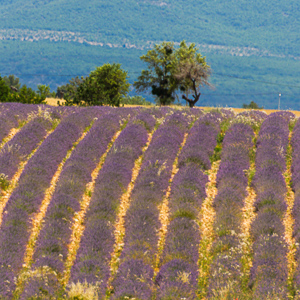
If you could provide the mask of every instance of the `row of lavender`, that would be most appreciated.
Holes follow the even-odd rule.
[[[250,168],[250,154],[253,147],[253,141],[254,134],[253,130],[248,124],[236,123],[231,126],[227,131],[224,138],[221,158],[221,162],[217,176],[217,185],[218,193],[214,200],[213,206],[214,206],[216,213],[214,224],[214,229],[216,236],[215,240],[212,246],[213,258],[212,264],[210,270],[208,293],[208,298],[222,298],[222,293],[230,286],[230,291],[226,296],[233,298],[237,297],[242,294],[241,287],[242,270],[241,259],[242,255],[241,240],[241,224],[243,220],[242,210],[247,193],[246,189],[248,184],[248,178],[244,171]]]
[[[168,187],[171,176],[173,163],[175,159],[188,128],[187,118],[181,112],[175,112],[165,120],[164,124],[159,127],[155,132],[149,147],[145,153],[144,159],[131,196],[131,203],[125,218],[125,230],[124,247],[121,257],[121,263],[116,276],[112,283],[114,291],[111,299],[124,299],[124,297],[135,297],[139,299],[150,299],[154,286],[153,280],[155,260],[157,249],[158,237],[157,233],[161,226],[159,218],[159,210],[158,206],[162,203],[163,198]]]
[[[79,110],[78,108],[72,107],[54,107],[43,105],[32,105],[17,103],[2,103],[0,110],[0,143],[9,133],[13,128],[17,128],[24,125],[26,121],[36,117],[39,113],[47,111],[49,118],[56,119],[61,119],[69,114]]]
[[[21,161],[24,161],[45,135],[47,130],[49,130],[51,125],[49,119],[54,118],[58,119],[69,114],[77,113],[61,124],[53,134],[49,137],[29,163],[21,177],[19,186],[14,192],[5,209],[4,218],[1,233],[3,240],[7,239],[12,243],[3,245],[1,260],[1,269],[6,285],[2,286],[3,295],[11,295],[12,293],[14,284],[12,279],[17,273],[16,269],[20,269],[29,232],[27,234],[18,233],[18,227],[23,225],[23,230],[30,226],[29,214],[37,212],[39,206],[36,202],[41,201],[43,192],[46,188],[46,181],[50,180],[50,173],[54,171],[57,164],[50,161],[43,162],[48,158],[58,153],[54,160],[54,162],[57,158],[57,163],[66,151],[61,151],[73,144],[75,136],[82,132],[83,127],[87,124],[87,120],[91,121],[92,117],[101,111],[96,114],[94,110],[88,109],[70,108],[66,109],[54,108],[51,109],[47,107],[47,114],[50,110],[50,115],[38,117],[42,111],[40,108],[21,105],[20,110],[21,119],[17,114],[19,107],[15,107],[14,104],[1,105],[1,110],[2,114],[5,118],[6,123],[1,123],[1,125],[9,124],[10,127],[3,127],[3,138],[13,128],[20,125],[20,121],[24,123],[26,119],[31,120],[8,144],[6,144],[0,157],[1,162],[0,166],[7,174],[8,179],[11,179]],[[125,117],[131,114],[137,114],[140,109],[120,109],[113,123],[120,117]],[[141,115],[140,120],[148,129],[154,124],[146,124],[149,119],[148,114]],[[165,111],[154,109],[147,111],[161,118],[169,109]],[[8,253],[7,249],[11,248],[12,244],[22,246],[18,250]],[[80,123],[83,110],[86,111],[85,122],[86,124],[82,127]],[[24,219],[17,217],[18,213],[23,213]],[[110,108],[105,108],[101,113],[110,111]],[[12,122],[8,118],[11,114],[12,120],[17,120],[17,122]],[[40,256],[45,257],[45,253],[40,250]],[[58,207],[61,212],[60,205],[55,206],[56,214]],[[48,211],[51,216],[49,219],[53,218],[52,211]],[[33,200],[33,208],[28,200]],[[20,244],[18,237],[23,238]],[[12,267],[12,261],[17,265]],[[40,178],[42,182],[36,183]],[[30,181],[34,184],[30,187]],[[52,250],[47,248],[46,252]],[[105,135],[108,132],[104,129]],[[38,195],[35,195],[34,188]],[[82,160],[79,164],[84,164]],[[76,164],[76,158],[73,162]],[[33,167],[34,163],[38,165]],[[42,156],[40,152],[44,152]],[[62,128],[63,123],[65,128]]]
[[[31,228],[31,218],[39,209],[41,202],[55,172],[59,164],[73,144],[81,135],[86,127],[90,124],[93,118],[93,111],[85,109],[78,113],[72,114],[61,122],[56,129],[45,141],[39,148],[34,156],[28,162],[21,176],[17,186],[6,205],[4,210],[0,233],[0,280],[3,284],[0,287],[0,293],[1,297],[11,298],[15,287],[15,283],[14,279],[18,274],[22,266],[24,256],[30,232],[27,228]]]
[[[113,113],[108,113],[98,118],[86,136],[77,146],[65,164],[46,214],[43,227],[36,243],[36,248],[33,257],[33,262],[32,269],[49,267],[60,276],[64,270],[64,266],[68,253],[68,246],[71,234],[72,223],[75,215],[80,209],[80,203],[86,188],[87,183],[91,181],[91,173],[96,167],[101,157],[105,152],[109,143],[114,135],[120,127],[120,116]],[[45,276],[36,276],[28,280],[21,298],[26,299],[34,296],[38,296],[41,289],[48,291],[49,295],[53,295],[61,288],[58,279],[54,276],[46,273]]]
[[[221,119],[219,114],[207,114],[197,120],[190,131],[185,145],[183,148],[178,160],[178,171],[174,178],[171,187],[171,192],[169,202],[169,216],[170,222],[168,226],[164,249],[160,261],[160,270],[155,280],[157,287],[157,299],[196,299],[198,271],[199,245],[201,234],[197,220],[202,203],[206,196],[205,187],[209,177],[202,172],[211,168],[210,158],[213,154],[217,143],[217,137],[220,131],[220,123]]]
[[[35,105],[25,105],[18,103],[9,103],[9,105],[2,105],[1,109],[0,118],[0,143],[1,143],[3,139],[7,136],[12,128],[18,128],[27,118],[29,113],[34,112],[38,110],[38,107]]]
[[[288,272],[287,265],[287,245],[284,239],[285,229],[283,224],[283,220],[286,210],[285,196],[287,191],[286,184],[283,174],[286,169],[286,156],[289,139],[289,121],[294,115],[290,113],[279,112],[269,115],[263,123],[259,133],[257,142],[256,167],[256,173],[253,180],[253,185],[257,196],[255,204],[256,216],[251,227],[251,235],[253,242],[253,266],[251,270],[250,285],[253,291],[253,299],[287,299],[288,290],[287,285]]]
[[[92,196],[88,212],[85,217],[85,229],[80,244],[76,259],[72,268],[70,281],[75,283],[78,282],[84,283],[86,281],[90,284],[98,287],[97,293],[101,299],[104,296],[110,274],[110,263],[111,255],[115,241],[114,236],[114,226],[120,205],[121,197],[131,180],[132,176],[132,171],[135,162],[142,153],[142,149],[146,145],[148,134],[147,129],[150,131],[154,129],[155,119],[150,115],[143,113],[132,119],[114,143],[96,180],[94,192]]]
[[[300,242],[300,120],[298,120],[294,127],[293,132],[291,143],[293,151],[292,154],[292,164],[291,168],[292,176],[292,188],[295,194],[294,203],[292,214],[295,221],[293,233],[293,237],[295,238],[295,243],[299,244],[298,245],[297,250],[295,255],[295,259],[297,263],[297,268],[295,274],[295,285],[294,289],[297,293],[298,298],[300,295],[300,246],[299,248]]]
[[[0,174],[4,174],[9,182],[13,176],[16,172],[20,163],[26,160],[31,153],[43,139],[46,135],[48,131],[52,128],[52,121],[43,117],[36,117],[31,121],[26,124],[9,142],[5,144],[0,153]]]

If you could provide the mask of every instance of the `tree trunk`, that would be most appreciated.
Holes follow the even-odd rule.
[[[192,100],[188,98],[184,95],[182,95],[182,98],[188,102],[189,103],[189,107],[191,108],[195,106],[196,102],[199,100],[201,93],[195,95],[193,95],[194,99],[195,100]]]

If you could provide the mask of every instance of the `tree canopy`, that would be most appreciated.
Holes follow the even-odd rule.
[[[121,69],[121,64],[105,64],[101,67],[97,67],[94,71],[92,71],[88,77],[84,78],[77,88],[76,94],[73,100],[68,102],[80,105],[104,105],[119,106],[122,97],[126,96],[129,91],[129,87],[130,85],[127,80],[127,72]]]
[[[212,88],[212,86],[208,81],[211,71],[210,66],[206,62],[206,58],[197,52],[199,48],[196,48],[194,43],[190,44],[188,47],[184,41],[180,43],[180,47],[177,52],[177,67],[174,76],[177,80],[180,89],[183,93],[182,98],[188,102],[190,107],[193,107],[199,100],[201,94],[200,91],[200,87],[206,85]],[[191,93],[192,99],[189,96]]]
[[[174,76],[173,76],[175,68],[175,54],[174,43],[168,42],[163,42],[163,43],[155,45],[154,49],[149,50],[146,55],[140,57],[141,60],[148,64],[148,70],[143,70],[137,81],[134,83],[134,87],[139,91],[143,91],[151,88],[151,93],[158,98],[155,99],[159,104],[166,105],[174,102],[175,98],[174,93],[176,89],[176,84],[174,81]]]
[[[30,88],[24,85],[20,88],[19,78],[10,75],[9,77],[0,78],[0,102],[17,102],[31,104],[38,104],[45,103],[46,96],[50,93],[50,86],[40,85],[38,87],[38,92],[36,92]]]
[[[10,90],[10,89],[5,82],[1,76],[0,77],[0,102],[5,102],[9,94]]]
[[[170,42],[165,42],[158,44],[152,49],[148,51],[146,55],[141,56],[140,59],[148,64],[147,70],[143,70],[137,81],[133,85],[139,92],[151,89],[151,93],[156,96],[156,101],[162,105],[168,105],[175,101],[177,95],[176,92],[180,90],[185,93],[181,98],[185,99],[192,108],[199,99],[201,94],[199,90],[202,85],[210,85],[208,81],[210,74],[210,66],[207,65],[205,58],[199,53],[194,43],[193,43],[188,46],[183,40],[176,50],[174,43]],[[191,92],[193,99],[188,98]]]
[[[3,79],[7,85],[9,87],[13,90],[15,90],[11,88],[15,88],[16,90],[14,91],[19,91],[21,86],[20,81],[19,83],[19,78],[14,76],[15,75],[9,75],[8,77],[6,76],[3,77]]]

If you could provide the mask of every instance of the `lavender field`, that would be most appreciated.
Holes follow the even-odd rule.
[[[300,122],[291,112],[279,111],[268,115],[261,111],[245,111],[236,115],[231,109],[213,109],[205,112],[198,108],[190,109],[161,108],[59,107],[24,105],[17,103],[0,104],[0,299],[68,299],[79,300],[102,299],[134,299],[138,300],[171,299],[300,299]]]

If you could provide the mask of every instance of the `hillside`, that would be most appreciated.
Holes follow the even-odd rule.
[[[188,42],[195,42],[210,63],[214,72],[212,80],[216,87],[215,91],[207,91],[202,104],[240,106],[244,103],[254,100],[267,108],[275,108],[279,91],[283,96],[283,108],[299,109],[297,102],[300,98],[299,78],[300,60],[299,34],[300,26],[300,4],[297,0],[279,1],[225,1],[217,0],[208,2],[171,0],[159,1],[129,1],[114,0],[107,3],[106,1],[50,0],[37,1],[31,0],[3,0],[0,4],[0,60],[2,67],[0,73],[30,74],[31,76],[20,76],[23,80],[32,85],[42,82],[50,84],[53,89],[72,77],[56,75],[86,75],[96,66],[103,63],[116,61],[122,63],[123,68],[128,69],[132,83],[143,67],[139,60],[139,56],[146,52],[153,44],[165,40],[179,42],[184,39]],[[32,76],[36,74],[43,74],[44,76]]]

